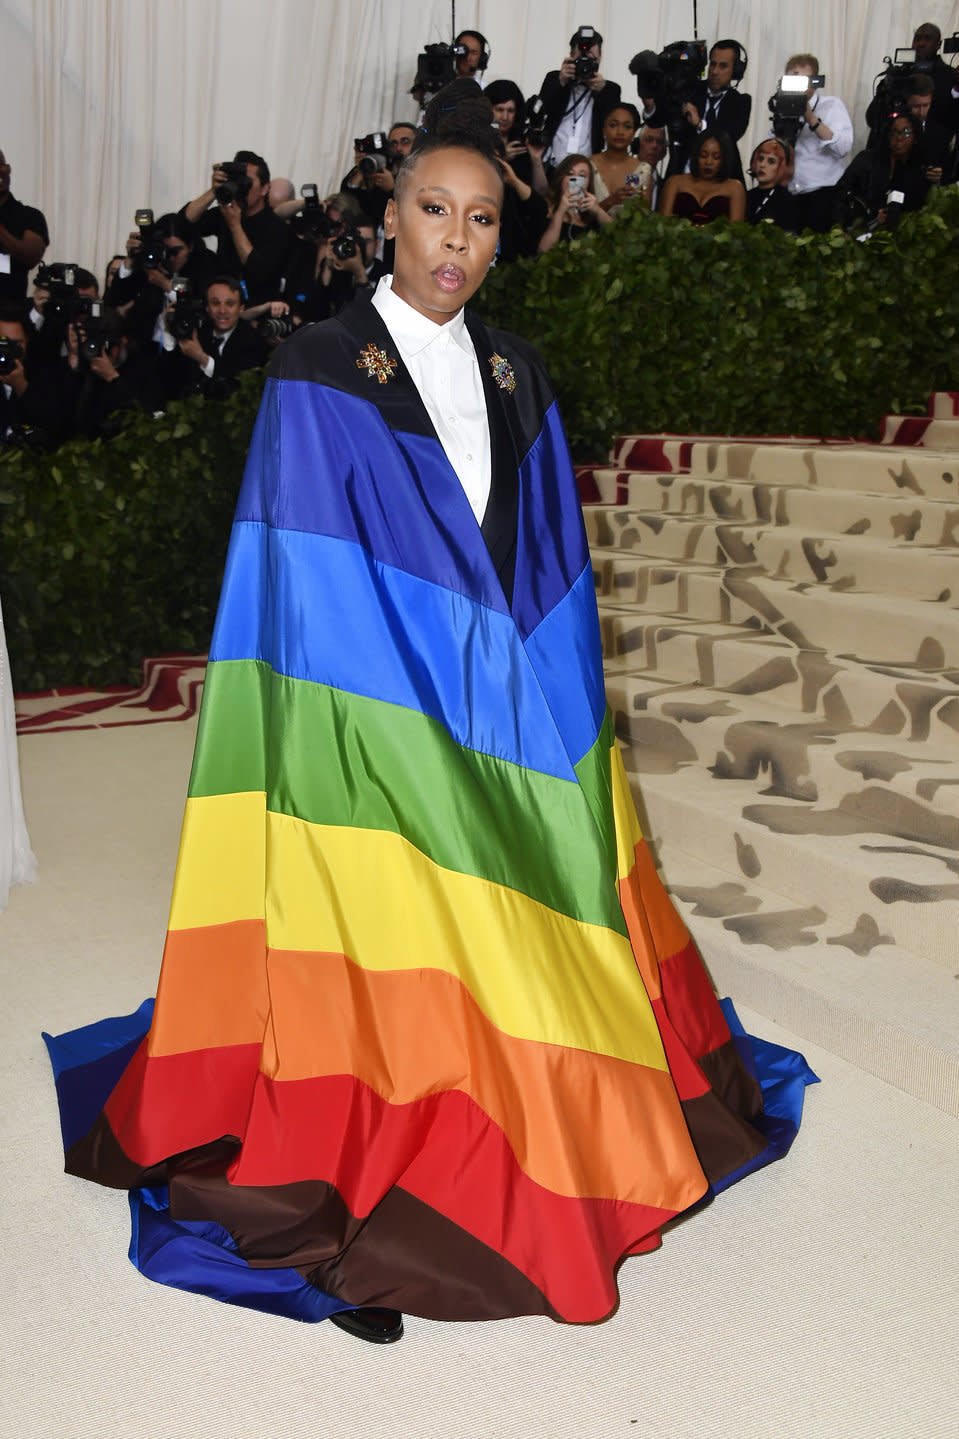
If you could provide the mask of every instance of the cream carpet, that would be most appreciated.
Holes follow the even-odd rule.
[[[807,1043],[804,1051],[824,1082],[807,1091],[804,1127],[788,1160],[755,1176],[667,1235],[661,1251],[623,1265],[620,1310],[606,1323],[573,1329],[535,1318],[467,1327],[410,1320],[403,1343],[380,1352],[333,1329],[273,1319],[151,1285],[128,1264],[126,1197],[63,1176],[53,1084],[40,1036],[133,1008],[154,989],[195,725],[187,723],[27,736],[20,741],[25,807],[41,872],[37,886],[14,891],[0,922],[2,1061],[2,1288],[6,1321],[0,1377],[0,1436],[20,1439],[116,1439],[172,1434],[187,1439],[297,1439],[333,1433],[352,1439],[685,1439],[813,1436],[817,1439],[953,1439],[959,1431],[959,1121]],[[801,1044],[743,1009],[745,1023],[779,1042]]]

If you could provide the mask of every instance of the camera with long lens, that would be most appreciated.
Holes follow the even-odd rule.
[[[303,200],[303,209],[290,220],[291,231],[298,239],[313,243],[330,237],[337,228],[328,217],[325,208],[318,195],[318,187],[314,182],[301,186],[301,196]]]
[[[189,280],[178,276],[173,280],[170,295],[170,302],[164,316],[163,323],[169,334],[177,341],[188,340],[197,329],[206,313],[202,300],[192,294]]]
[[[267,342],[284,340],[292,334],[296,327],[292,316],[288,314],[276,316],[270,315],[263,316],[256,324],[256,328]]]
[[[411,93],[422,92],[427,95],[433,95],[455,80],[456,74],[455,66],[457,58],[467,53],[467,47],[460,45],[448,45],[444,43],[426,44],[417,58],[417,70]]]
[[[214,187],[214,195],[218,204],[223,205],[234,203],[242,204],[251,190],[253,182],[247,171],[247,164],[239,162],[221,162],[217,167],[227,178]]]
[[[24,358],[24,348],[21,342],[6,336],[0,336],[0,376],[9,375]]]
[[[371,175],[387,168],[389,155],[387,137],[384,132],[374,132],[366,136],[354,139],[354,149],[360,156],[356,167],[365,175]]]
[[[592,27],[581,26],[575,35],[572,49],[574,53],[575,82],[584,83],[595,77],[599,70],[599,61],[588,53],[591,48],[597,41],[596,31]]]
[[[344,261],[353,258],[358,252],[362,243],[362,238],[355,229],[347,228],[333,239],[331,246],[331,251],[337,260]]]
[[[821,75],[810,76],[800,73],[799,75],[782,75],[776,92],[768,101],[774,135],[794,148],[799,134],[804,124],[810,89],[822,89],[825,84],[825,77]]]
[[[73,263],[55,262],[51,264],[41,264],[35,273],[34,285],[48,290],[48,298],[43,312],[45,323],[65,326],[89,313],[91,298],[80,295],[77,276],[80,267]]]
[[[648,50],[637,53],[630,62],[629,70],[635,76],[639,97],[653,100],[657,123],[668,130],[671,142],[676,143],[685,129],[684,105],[697,97],[697,87],[708,62],[708,48],[705,41],[673,41],[659,53]]]
[[[523,139],[526,144],[537,148],[545,146],[547,138],[545,124],[545,105],[540,95],[536,94],[529,97],[526,102],[525,117],[523,128]]]
[[[870,133],[870,142],[874,141],[886,125],[898,115],[908,113],[909,79],[915,72],[915,49],[910,47],[900,47],[895,49],[893,57],[885,56],[882,62],[886,68],[875,78],[873,101],[875,105]]]

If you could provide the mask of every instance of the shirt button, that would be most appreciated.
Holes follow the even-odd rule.
[[[468,462],[472,462],[473,458],[474,457],[470,454],[466,454],[465,458]]]

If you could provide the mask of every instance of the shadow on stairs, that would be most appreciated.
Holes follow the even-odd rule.
[[[660,867],[721,989],[801,1034],[952,1114],[959,1114],[959,394],[933,396],[928,418],[887,418],[880,444],[721,437],[623,436],[608,466],[579,470],[600,611],[608,694],[624,756]]]

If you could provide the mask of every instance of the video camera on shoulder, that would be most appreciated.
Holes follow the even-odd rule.
[[[422,92],[427,95],[435,94],[456,79],[455,63],[457,58],[467,53],[467,47],[437,43],[425,45],[422,52],[417,56],[417,70],[411,93]]]
[[[637,91],[641,99],[652,99],[657,121],[668,130],[671,141],[675,143],[685,128],[684,105],[697,96],[697,86],[708,63],[708,48],[705,41],[674,41],[658,53],[648,50],[640,52],[630,61],[629,70],[636,77]]]
[[[776,137],[786,141],[793,147],[805,121],[805,114],[808,103],[808,93],[810,89],[823,89],[825,84],[825,75],[782,75],[775,95],[769,99],[768,105],[772,118],[772,128]]]
[[[910,89],[910,77],[915,73],[916,53],[913,47],[897,47],[892,57],[888,56],[883,57],[884,70],[875,78],[873,95],[876,108],[870,132],[871,139],[875,138],[894,117],[907,112]]]
[[[24,345],[19,341],[6,336],[0,336],[0,377],[11,374],[18,364],[24,360]]]
[[[135,211],[135,222],[140,234],[140,244],[131,257],[132,268],[145,271],[165,269],[166,253],[162,237],[157,234],[154,224],[154,212],[149,208],[142,208]]]
[[[203,300],[192,293],[189,280],[178,276],[173,280],[170,295],[170,302],[165,312],[163,322],[169,334],[177,341],[189,339],[196,330],[205,316],[206,312]]]
[[[246,164],[238,162],[221,162],[216,166],[227,178],[214,187],[214,195],[218,204],[225,205],[232,203],[242,204],[251,190],[253,181],[247,172]]]
[[[366,136],[354,139],[354,148],[360,156],[357,166],[363,174],[368,175],[387,169],[389,155],[386,134],[382,132],[374,132]]]

